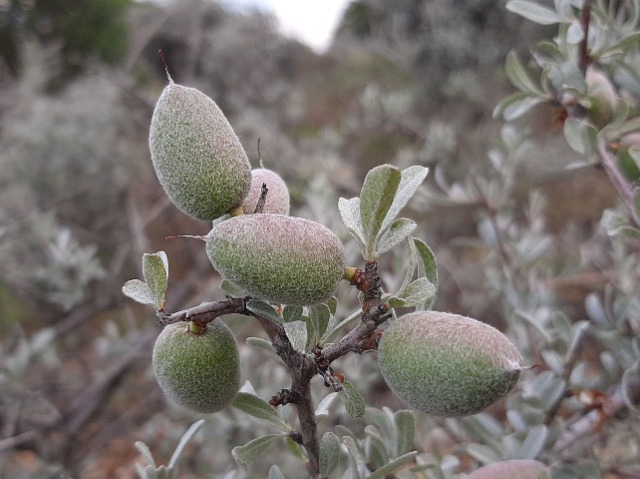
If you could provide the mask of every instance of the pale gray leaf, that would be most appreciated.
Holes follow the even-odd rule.
[[[122,289],[123,294],[137,302],[142,304],[146,304],[156,306],[156,299],[149,287],[146,283],[138,279],[133,279],[126,282]]]
[[[280,430],[287,433],[291,431],[291,427],[280,418],[276,410],[268,403],[260,397],[244,392],[238,392],[237,395],[232,404],[236,408],[247,414],[248,414],[259,420]]]

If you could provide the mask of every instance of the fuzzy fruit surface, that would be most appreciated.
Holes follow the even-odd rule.
[[[379,346],[379,360],[381,371],[386,382],[397,395],[419,410],[442,417],[459,417],[477,413],[505,395],[512,389],[520,375],[522,358],[515,346],[499,331],[491,326],[471,318],[449,313],[429,311],[418,311],[402,316],[385,331]]]
[[[230,329],[220,319],[208,323],[205,334],[195,334],[189,331],[189,324],[185,322],[174,323],[166,326],[159,335],[154,345],[152,362],[155,375],[162,390],[172,400],[190,410],[202,413],[212,413],[223,409],[233,401],[240,386],[240,372],[238,351],[235,338]]]
[[[330,230],[321,224],[301,218],[275,214],[254,214],[234,217],[216,224],[207,236],[206,251],[212,265],[223,277],[245,290],[248,294],[274,303],[298,305],[309,305],[319,303],[329,298],[342,278],[345,260],[343,247],[338,237]]]
[[[550,477],[548,469],[545,464],[538,461],[521,459],[523,460],[507,460],[494,463],[487,465],[476,470],[467,476],[467,479],[549,479]]]
[[[200,91],[170,82],[161,95],[154,109],[150,127],[149,143],[153,165],[160,184],[174,204],[187,215],[200,220],[213,220],[241,205],[249,190],[251,182],[251,168],[246,155],[230,124],[216,104]]]
[[[251,170],[252,180],[250,190],[242,205],[243,212],[246,214],[253,214],[261,194],[262,185],[266,184],[268,191],[262,213],[268,213],[288,215],[290,206],[290,196],[286,184],[280,176],[271,170],[262,168]]]

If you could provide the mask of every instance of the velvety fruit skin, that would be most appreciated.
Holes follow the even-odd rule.
[[[242,205],[243,212],[246,214],[253,214],[261,194],[262,185],[266,183],[268,190],[266,200],[263,208],[262,213],[268,213],[288,215],[290,206],[290,198],[288,189],[282,178],[276,173],[269,169],[259,168],[251,171],[252,179],[250,190]]]
[[[521,371],[521,355],[509,339],[495,328],[471,318],[449,313],[429,311],[417,311],[401,317],[386,330],[379,344],[379,363],[385,381],[396,394],[419,410],[442,417],[459,417],[477,413],[508,393],[516,383]]]
[[[198,335],[189,331],[189,324],[185,322],[174,323],[166,326],[159,335],[154,345],[152,364],[158,383],[165,394],[175,402],[193,411],[204,413],[212,413],[223,409],[233,401],[240,386],[239,355],[234,335],[224,322],[215,320],[207,325],[206,333]]]
[[[234,217],[216,224],[207,236],[206,251],[213,266],[223,277],[245,290],[250,295],[275,303],[297,305],[310,305],[328,300],[342,278],[345,260],[342,243],[333,232],[321,224],[304,219],[274,214],[254,214]]]
[[[548,468],[543,463],[533,460],[506,460],[487,465],[476,470],[467,476],[467,479],[550,479]]]
[[[187,215],[200,220],[213,220],[241,205],[249,190],[251,182],[251,167],[244,151],[230,124],[215,103],[200,91],[170,82],[161,95],[157,103],[151,120],[149,142],[152,160],[159,181],[172,202]]]

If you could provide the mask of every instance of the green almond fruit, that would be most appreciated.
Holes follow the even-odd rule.
[[[152,361],[154,373],[163,392],[176,403],[195,412],[206,413],[216,412],[228,406],[234,399],[240,387],[239,355],[235,338],[230,329],[221,320],[215,320],[202,327],[191,323],[181,322],[168,325],[164,328],[156,340],[153,351]]]
[[[459,417],[474,414],[481,411],[508,393],[516,383],[520,375],[522,359],[520,353],[505,335],[491,326],[474,319],[455,314],[431,311],[419,311],[403,315],[386,330],[379,344],[379,362],[382,374],[389,387],[400,397],[419,410],[442,417]]]
[[[249,295],[275,303],[297,305],[310,305],[328,300],[343,276],[345,261],[343,245],[333,232],[321,224],[301,218],[265,213],[233,217],[216,224],[207,236],[206,251],[212,265],[223,277],[245,290]]]
[[[264,183],[268,190],[262,213],[268,213],[288,215],[290,206],[290,195],[286,184],[280,176],[271,170],[263,168],[259,168],[251,171],[252,179],[250,190],[242,205],[243,212],[246,214],[253,214],[261,194],[262,186]]]
[[[474,471],[467,476],[467,479],[550,479],[549,471],[546,465],[538,461],[532,460],[507,460],[489,464]]]
[[[176,206],[187,215],[200,220],[213,220],[236,208],[240,207],[249,190],[251,182],[251,167],[241,144],[223,113],[213,101],[198,90],[178,85],[171,81],[162,93],[154,109],[150,127],[149,143],[153,165],[157,176],[165,192]]]

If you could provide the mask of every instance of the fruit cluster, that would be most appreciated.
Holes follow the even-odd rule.
[[[153,115],[150,131],[150,147],[154,168],[164,190],[177,207],[193,218],[214,222],[206,238],[206,253],[211,263],[221,276],[253,297],[280,305],[308,306],[327,301],[343,278],[351,278],[353,268],[345,268],[344,246],[334,233],[319,223],[289,216],[289,195],[286,184],[275,172],[262,168],[252,170],[242,146],[224,115],[212,100],[195,89],[183,87],[171,81],[159,99]],[[477,413],[510,391],[520,375],[522,358],[517,350],[501,332],[473,319],[453,314],[429,311],[418,311],[402,316],[387,329],[379,343],[379,363],[384,378],[392,390],[417,409],[439,416],[452,417]],[[205,325],[194,322],[169,324],[158,337],[153,352],[154,372],[163,391],[177,403],[198,412],[208,413],[220,410],[232,402],[239,388],[240,375],[236,342],[227,326],[217,319]]]

